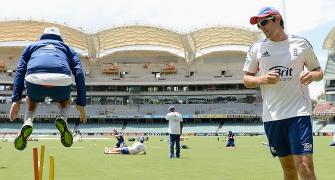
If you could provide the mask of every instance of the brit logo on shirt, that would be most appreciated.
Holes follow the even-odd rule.
[[[271,71],[275,71],[279,74],[280,78],[280,81],[290,81],[292,79],[293,75],[293,68],[289,67],[281,66],[276,66],[272,67],[268,70]]]
[[[267,51],[265,51],[262,55],[261,57],[270,57],[271,56],[269,52]]]

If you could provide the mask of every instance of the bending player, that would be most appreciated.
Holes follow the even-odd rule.
[[[231,132],[233,131],[229,131],[227,135],[226,140],[227,140],[226,147],[233,147],[231,148],[235,147],[235,142],[234,144],[235,137],[234,133]]]
[[[124,138],[122,132],[119,132],[115,129],[113,129],[114,136],[117,140],[117,145],[116,143],[115,148],[125,147],[126,146]]]
[[[79,128],[80,122],[79,118],[77,121],[76,119],[75,126],[73,132],[74,132],[73,135],[73,137],[79,137],[79,142],[82,142],[82,134]]]

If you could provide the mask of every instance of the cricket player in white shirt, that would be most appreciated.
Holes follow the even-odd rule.
[[[312,110],[308,87],[307,85],[314,81],[320,81],[323,77],[323,73],[318,60],[310,44],[306,39],[296,36],[286,34],[282,17],[278,10],[271,7],[266,7],[261,9],[257,15],[250,18],[250,23],[257,26],[264,34],[266,38],[257,42],[251,46],[247,55],[243,71],[245,72],[244,79],[244,83],[247,88],[254,88],[260,85],[263,99],[263,115],[262,117],[271,152],[274,156],[278,156],[284,173],[284,179],[297,180],[299,175],[300,179],[308,180],[316,180],[313,162],[313,139],[311,119]]]
[[[180,158],[180,137],[182,133],[183,121],[181,113],[175,112],[175,106],[170,106],[168,110],[170,111],[166,116],[166,120],[168,120],[169,124],[168,128],[169,138],[170,148],[170,152],[169,156],[171,159],[175,157],[174,152],[174,144],[176,144],[176,157],[179,158]]]

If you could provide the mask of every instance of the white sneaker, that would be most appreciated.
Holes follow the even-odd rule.
[[[110,148],[106,147],[104,149],[104,154],[109,154],[110,152]]]
[[[23,126],[29,125],[29,126],[33,127],[33,123],[31,119],[32,118],[27,118],[29,119],[25,120]]]

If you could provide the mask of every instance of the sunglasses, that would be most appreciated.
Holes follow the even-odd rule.
[[[273,16],[266,18],[262,20],[257,23],[257,27],[260,28],[268,24],[268,23],[271,19],[274,23],[275,21],[275,17]]]

